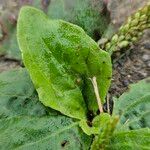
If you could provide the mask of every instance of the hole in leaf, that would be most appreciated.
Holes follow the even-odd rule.
[[[69,142],[70,141],[64,140],[61,144],[62,147],[65,147]]]

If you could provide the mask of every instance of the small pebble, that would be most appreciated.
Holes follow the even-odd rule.
[[[142,57],[143,60],[146,61],[150,59],[150,56],[148,54],[144,54]]]
[[[131,78],[131,75],[127,75],[128,78]]]

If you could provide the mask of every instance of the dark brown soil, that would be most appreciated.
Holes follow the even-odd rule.
[[[150,31],[146,31],[146,32],[143,38],[135,45],[131,48],[130,49],[126,49],[121,55],[120,53],[118,57],[116,53],[114,60],[113,58],[113,75],[112,84],[110,90],[110,94],[113,96],[117,96],[117,97],[123,93],[127,88],[129,84],[134,83],[149,76],[150,76],[150,35]]]

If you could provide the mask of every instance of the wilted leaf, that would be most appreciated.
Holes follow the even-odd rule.
[[[39,99],[43,104],[59,111],[66,115],[76,118],[81,119],[85,119],[87,114],[87,109],[93,111],[95,114],[98,109],[98,106],[96,101],[94,92],[92,84],[89,78],[96,76],[98,84],[100,96],[103,102],[104,102],[106,94],[108,90],[110,84],[111,74],[111,60],[109,54],[99,49],[98,45],[79,27],[61,20],[49,20],[45,14],[38,10],[34,8],[29,7],[25,7],[21,10],[18,22],[18,39],[21,50],[23,54],[23,58],[25,65],[30,73],[32,79],[39,95]]]
[[[2,73],[0,75],[0,117],[1,115],[0,124],[0,149],[2,150],[25,149],[23,150],[37,149],[41,150],[50,149],[54,150],[55,149],[59,150],[64,149],[72,149],[74,150],[89,149],[92,139],[88,136],[83,133],[79,126],[77,121],[62,115],[59,113],[43,106],[38,99],[35,91],[31,81],[25,69],[16,70]]]

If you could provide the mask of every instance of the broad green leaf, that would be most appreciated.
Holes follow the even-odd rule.
[[[137,101],[132,104],[122,111],[122,114],[120,120],[120,127],[118,127],[120,130],[122,125],[122,128],[128,128],[132,130],[135,129],[147,127],[150,127],[150,94],[148,95],[141,97],[143,98],[137,99]]]
[[[79,27],[70,23],[60,20],[49,20],[45,14],[39,10],[31,7],[25,7],[21,9],[18,21],[18,37],[19,45],[23,55],[23,59],[26,67],[29,72],[39,96],[40,101],[46,106],[48,106],[68,116],[80,119],[86,119],[87,111],[89,110],[95,113],[95,115],[98,108],[92,84],[89,78],[96,76],[98,84],[100,96],[103,102],[104,102],[106,94],[108,90],[110,84],[111,74],[111,61],[110,57],[108,53],[99,49],[98,45]]]
[[[120,96],[118,100],[114,102],[116,103],[115,104],[114,113],[117,113],[119,111],[119,107],[122,106],[124,107],[122,108],[124,108],[130,105],[138,99],[150,93],[150,78],[145,78],[147,79],[142,80],[137,83],[133,84],[130,85],[127,91],[128,92],[126,92]],[[121,107],[120,110],[122,109]]]
[[[88,136],[80,129],[78,121],[65,116],[63,116],[59,113],[43,106],[38,99],[35,90],[31,81],[28,74],[24,68],[19,70],[9,71],[0,74],[0,117],[1,115],[0,124],[0,150],[11,150],[16,149],[27,150],[31,150],[35,149],[44,150],[48,149],[51,150],[58,149],[56,150],[69,149],[78,150],[85,149],[85,150],[89,149],[91,143],[92,137]]]
[[[143,128],[143,129],[127,131],[122,131],[114,133],[111,139],[111,141],[107,148],[105,149],[112,150],[123,150],[121,149],[126,150],[149,150],[150,148],[150,129],[148,128]]]
[[[123,129],[121,128],[130,129],[135,129],[147,127],[150,127],[150,78],[147,78],[135,84],[133,84],[130,86],[128,91],[121,96],[120,97],[120,98],[115,101],[114,110],[113,114],[115,115],[119,115],[120,117],[120,124],[118,124],[118,129]]]

